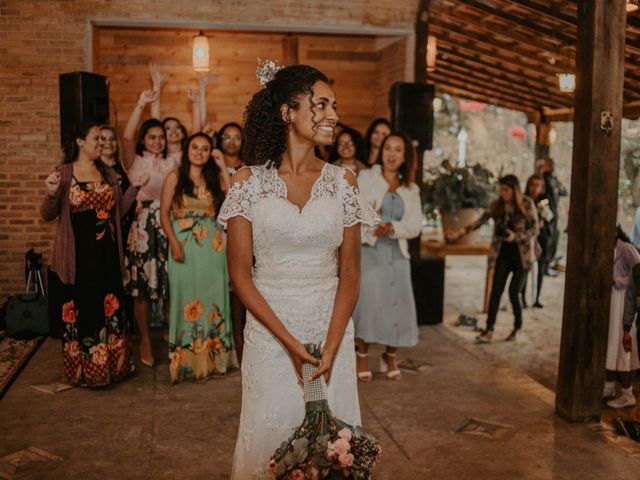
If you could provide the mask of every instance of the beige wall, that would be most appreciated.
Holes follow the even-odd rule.
[[[41,221],[36,207],[44,194],[43,180],[54,165],[60,161],[59,134],[58,75],[64,72],[83,70],[94,63],[91,48],[93,31],[92,22],[102,25],[171,26],[218,29],[246,29],[249,24],[255,28],[308,33],[331,32],[356,33],[376,35],[398,35],[412,30],[418,1],[398,0],[329,0],[321,2],[314,0],[236,0],[230,1],[170,0],[59,0],[3,0],[0,4],[0,144],[4,152],[0,159],[0,250],[2,257],[0,272],[0,300],[21,290],[23,283],[23,254],[30,246],[45,252],[48,261],[55,225]],[[182,92],[172,92],[168,85],[163,97],[168,108],[174,106],[186,122],[188,115],[181,110]],[[125,103],[119,109],[119,121],[123,122],[128,112],[131,93],[120,93],[113,90],[111,95]],[[247,96],[246,92],[211,114],[232,116],[233,111],[223,109]],[[382,112],[382,95],[376,93],[370,101],[376,113]],[[213,87],[209,95],[223,97],[223,84]],[[237,65],[248,71],[242,77],[249,75],[249,64],[239,60]],[[353,112],[354,123],[360,126],[366,121]],[[368,108],[365,102],[353,102],[354,107]],[[394,52],[377,52],[382,58]],[[145,76],[132,75],[137,83]],[[338,82],[335,89],[339,92],[343,85]],[[180,41],[183,45],[187,40],[179,34]],[[371,71],[374,77],[379,78],[379,72]],[[332,49],[329,42],[322,50]],[[164,45],[169,50],[178,46]]]

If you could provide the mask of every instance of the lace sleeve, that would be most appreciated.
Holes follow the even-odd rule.
[[[224,201],[217,219],[219,224],[226,229],[228,220],[236,216],[240,216],[252,222],[252,207],[256,200],[256,190],[254,184],[254,176],[252,175],[245,180],[239,180],[233,183],[228,192]]]
[[[343,207],[343,227],[350,227],[358,223],[370,226],[380,223],[380,218],[369,203],[363,197],[357,185],[351,185],[345,176],[352,174],[345,171],[345,175],[340,178],[340,194]]]

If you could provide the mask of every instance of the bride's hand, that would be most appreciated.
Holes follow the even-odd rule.
[[[318,378],[323,375],[325,376],[325,381],[327,385],[329,384],[332,372],[336,354],[335,350],[322,347],[322,353],[320,362],[318,366],[318,370],[311,375],[311,380]]]
[[[297,378],[299,383],[302,383],[302,365],[305,363],[309,363],[319,367],[320,361],[311,355],[306,349],[303,344],[296,340],[294,344],[287,348],[289,354],[293,363],[296,373]]]

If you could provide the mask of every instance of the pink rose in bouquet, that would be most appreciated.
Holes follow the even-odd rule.
[[[350,467],[353,465],[354,457],[351,453],[349,453],[345,454],[339,455],[338,460],[340,462],[340,466],[344,468],[346,467]]]

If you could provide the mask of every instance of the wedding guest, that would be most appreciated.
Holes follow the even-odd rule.
[[[164,127],[160,121],[154,118],[143,121],[135,141],[135,133],[145,107],[157,97],[158,93],[148,90],[141,93],[139,100],[125,128],[123,135],[123,153],[126,164],[132,164],[128,173],[130,179],[143,174],[149,175],[150,180],[137,194],[138,205],[136,217],[132,225],[128,241],[126,261],[128,272],[125,279],[126,292],[135,298],[134,303],[136,322],[140,335],[140,359],[144,366],[153,367],[154,363],[150,335],[151,301],[159,299],[168,300],[169,296],[167,265],[168,244],[166,236],[160,225],[159,215],[161,191],[166,175],[178,167],[178,159],[175,154],[168,157]]]
[[[133,178],[130,187],[123,193],[118,183],[118,174],[100,159],[100,125],[88,123],[79,127],[66,142],[64,163],[56,168],[46,179],[47,194],[40,208],[41,215],[46,221],[58,220],[53,250],[51,272],[64,324],[62,338],[64,365],[64,381],[76,386],[91,387],[105,386],[122,380],[134,370],[128,327],[124,314],[122,277],[124,271],[120,221],[122,213],[128,210],[134,200],[138,190],[149,178],[145,175]]]
[[[387,136],[391,133],[392,129],[390,122],[383,118],[376,118],[371,123],[365,135],[365,152],[364,152],[367,165],[370,166],[376,164],[379,154],[379,150],[383,140]]]
[[[229,122],[221,127],[217,135],[218,149],[223,154],[227,172],[232,176],[245,164],[242,157],[243,141],[242,127],[237,122]],[[244,342],[243,337],[243,333],[246,321],[246,309],[232,288],[230,295],[234,342],[238,360],[241,364]]]
[[[357,175],[363,170],[368,168],[363,162],[364,154],[364,145],[362,136],[356,130],[349,128],[345,128],[337,135],[332,147],[329,158],[329,162],[348,169]]]
[[[525,191],[525,195],[533,201],[537,209],[539,224],[539,233],[537,239],[537,245],[538,251],[536,251],[538,268],[536,282],[534,308],[544,308],[540,301],[540,295],[545,273],[548,267],[547,262],[547,252],[551,236],[549,224],[554,218],[553,213],[550,207],[548,198],[544,192],[544,186],[543,179],[538,175],[533,175],[528,179]],[[521,293],[522,299],[522,305],[526,308],[525,294],[527,281],[525,276],[525,282]]]
[[[552,158],[547,157],[539,164],[539,173],[543,178],[545,186],[545,192],[549,200],[549,204],[554,217],[549,223],[549,229],[551,236],[547,251],[547,268],[545,271],[545,275],[552,277],[558,276],[550,267],[558,260],[556,256],[560,233],[558,221],[559,219],[559,205],[561,197],[569,195],[567,191],[555,174],[555,163]]]
[[[122,158],[117,133],[114,127],[107,125],[101,125],[100,130],[101,154],[100,158],[104,164],[112,168],[118,174],[118,184],[123,192],[127,191],[130,184],[129,179],[122,163]],[[134,201],[131,206],[123,215],[121,221],[121,229],[123,245],[126,247],[128,237],[135,214],[136,205]]]
[[[635,248],[640,248],[640,207],[636,209],[634,217],[634,226],[632,232],[631,238],[631,242],[637,247]]]
[[[164,129],[167,147],[167,155],[177,155],[178,159],[181,158],[183,147],[183,142],[187,135],[187,131],[183,124],[175,117],[167,117],[162,120],[162,125]]]
[[[622,344],[624,351],[630,353],[635,352],[637,358],[638,350],[638,314],[640,311],[640,262],[632,268],[629,278],[629,282],[625,292],[623,316],[623,333]],[[630,415],[631,420],[640,424],[640,402],[636,401],[636,405]],[[612,393],[610,391],[604,393]]]
[[[392,380],[400,380],[401,374],[396,362],[397,348],[416,346],[418,339],[417,316],[412,286],[408,246],[407,240],[421,235],[422,213],[419,187],[414,183],[411,173],[415,155],[410,139],[402,133],[396,132],[387,136],[382,142],[377,163],[369,170],[364,170],[359,174],[358,180],[362,195],[380,215],[381,223],[374,227],[362,226],[361,283],[359,298],[353,315],[357,348],[358,378],[363,381],[372,381],[372,374],[368,365],[368,348],[370,343],[384,344],[386,348],[380,360],[381,370]]]
[[[187,135],[187,130],[181,121],[174,117],[170,116],[162,119],[162,125],[165,130],[165,134],[168,155],[178,155],[177,162],[182,152],[182,143]],[[160,103],[160,99],[162,87],[166,80],[166,75],[163,75],[155,63],[149,62],[149,68],[153,86],[153,91],[158,92],[151,104],[151,116],[156,119],[161,120]],[[200,107],[201,109],[199,92],[194,89],[187,90],[187,96],[191,104],[192,112],[192,126],[194,132],[200,131],[202,124]]]
[[[185,141],[180,168],[168,174],[163,184],[160,216],[162,225],[169,241],[171,256],[168,264],[171,303],[169,323],[169,351],[171,380],[175,383],[188,379],[200,381],[226,374],[233,346],[229,299],[229,280],[226,261],[226,251],[223,231],[216,226],[216,218],[223,200],[221,176],[228,176],[222,154],[212,158],[213,145],[211,140],[205,133],[196,133]]]
[[[229,173],[231,175],[235,174],[244,164],[242,157],[243,137],[242,132],[242,128],[237,122],[229,122],[222,126],[218,132],[217,137],[217,149],[221,151],[224,155],[224,159]]]
[[[635,336],[632,324],[633,318],[630,320],[624,316],[625,308],[625,294],[632,278],[632,271],[635,266],[640,263],[640,254],[618,224],[614,260],[614,269],[607,350],[605,376],[606,380],[603,395],[605,397],[613,397],[615,393],[615,381],[619,382],[621,387],[620,396],[607,402],[607,405],[613,408],[622,408],[635,405],[636,401],[632,391],[631,380],[631,372],[638,369],[640,365],[637,352],[637,344],[633,341],[630,345],[625,335]]]
[[[478,228],[492,218],[495,224],[489,257],[489,262],[495,267],[486,326],[476,340],[483,343],[491,342],[501,298],[510,274],[511,276],[508,292],[514,315],[514,326],[506,341],[515,340],[518,332],[522,327],[522,306],[520,302],[520,294],[528,271],[536,260],[535,249],[535,241],[539,230],[537,212],[533,201],[522,194],[518,178],[512,174],[499,178],[500,196],[489,207],[476,222],[457,231],[445,231],[446,238],[453,241]]]

